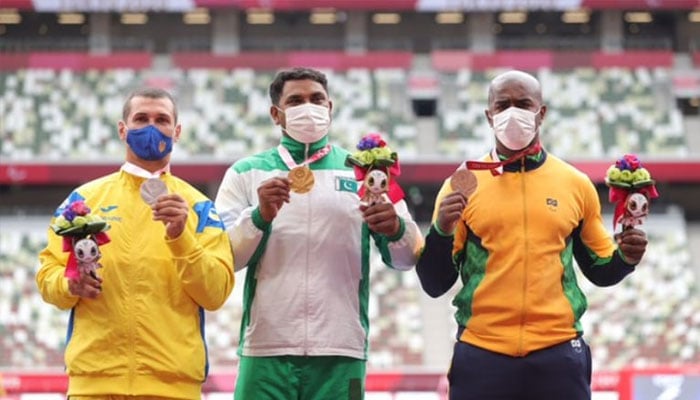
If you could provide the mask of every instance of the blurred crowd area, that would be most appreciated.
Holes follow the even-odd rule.
[[[183,131],[182,138],[174,150],[174,160],[227,162],[278,144],[280,132],[270,120],[268,87],[275,72],[249,69],[195,69],[174,69],[155,75],[148,70],[124,69],[79,71],[42,69],[0,70],[0,114],[9,117],[0,119],[0,159],[7,161],[75,162],[116,161],[123,159],[124,149],[115,130],[120,118],[124,98],[132,89],[146,85],[156,85],[170,90],[177,98]],[[674,100],[671,68],[653,67],[592,69],[587,67],[558,70],[541,69],[534,73],[541,82],[548,111],[542,130],[543,145],[552,152],[567,159],[617,158],[620,154],[631,152],[667,159],[686,158],[690,152],[684,133],[683,116]],[[334,142],[351,149],[365,133],[384,132],[390,145],[405,160],[437,158],[461,160],[482,155],[492,146],[493,136],[484,116],[489,82],[500,70],[477,71],[466,69],[439,72],[435,77],[436,109],[428,123],[419,124],[413,107],[409,72],[404,69],[382,68],[355,68],[345,71],[324,70],[328,77],[330,96],[334,102],[331,134]]]

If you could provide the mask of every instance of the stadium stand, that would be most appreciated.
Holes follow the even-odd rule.
[[[179,174],[213,194],[224,169],[237,158],[277,143],[278,131],[269,123],[267,87],[276,69],[299,65],[315,66],[327,73],[334,103],[333,139],[349,149],[364,132],[382,131],[402,159],[401,183],[424,230],[439,183],[453,171],[457,161],[479,156],[492,146],[492,135],[483,116],[488,80],[503,69],[517,68],[534,73],[542,82],[549,110],[542,134],[546,148],[578,166],[594,180],[605,205],[602,178],[610,161],[629,151],[639,154],[656,177],[662,195],[644,226],[651,243],[639,270],[616,287],[596,288],[579,275],[577,280],[589,298],[589,309],[583,319],[586,339],[592,344],[594,363],[593,390],[610,391],[595,399],[631,400],[640,367],[657,380],[681,378],[692,385],[700,375],[700,224],[698,157],[700,150],[700,9],[697,0],[542,0],[467,0],[448,2],[441,0],[264,0],[97,1],[0,0],[0,385],[0,395],[39,391],[64,392],[63,354],[68,314],[44,303],[35,289],[36,254],[44,245],[47,217],[71,186],[117,167],[125,151],[115,132],[125,92],[142,85],[162,86],[177,94],[184,133],[174,155]],[[443,399],[454,326],[448,296],[432,300],[421,292],[414,273],[398,273],[376,263],[371,268],[369,399]],[[238,326],[241,316],[242,284],[220,311],[205,314],[212,374],[205,385],[205,400],[230,398],[237,360]],[[336,25],[316,25],[308,21],[317,7],[335,7]],[[523,23],[504,23],[501,18],[513,4],[526,5]],[[125,11],[144,12],[148,23],[129,26],[121,21]],[[66,10],[86,17],[82,25],[63,25],[56,20]],[[272,13],[274,24],[253,25],[246,18],[254,12]],[[189,11],[205,12],[207,24],[193,25],[184,22]],[[587,13],[586,23],[565,23],[565,10]],[[374,16],[384,12],[400,21],[396,25],[375,23]],[[455,24],[436,23],[441,10],[462,21]],[[628,14],[649,13],[651,22],[628,22]],[[427,115],[419,115],[415,99],[428,100]],[[127,9],[137,3],[147,9]]]
[[[45,304],[35,288],[34,274],[38,266],[37,254],[45,244],[46,227],[40,227],[46,223],[46,219],[21,219],[12,218],[2,220],[0,224],[3,228],[0,232],[0,316],[0,352],[1,368],[45,368],[63,365],[62,350],[64,346],[67,321],[67,315]]]
[[[681,209],[671,208],[664,214],[653,214],[644,226],[649,238],[649,247],[645,257],[634,273],[617,286],[609,288],[595,288],[583,277],[579,275],[579,284],[589,297],[589,309],[583,319],[586,339],[591,345],[596,368],[618,370],[626,366],[645,367],[656,365],[676,365],[700,361],[700,332],[692,327],[700,326],[700,291],[692,269],[686,223]]]
[[[1,130],[0,157],[15,161],[39,158],[46,161],[91,161],[121,158],[123,150],[114,128],[121,111],[120,95],[142,84],[162,84],[178,95],[180,119],[185,131],[174,154],[181,159],[233,160],[248,153],[270,147],[278,140],[278,133],[270,123],[267,87],[275,72],[240,68],[230,70],[193,68],[172,70],[155,82],[154,71],[129,69],[75,71],[65,70],[30,69],[0,73],[0,111],[17,117],[6,120]],[[565,158],[610,158],[622,153],[633,152],[661,157],[686,157],[688,153],[680,112],[672,100],[670,72],[667,68],[633,68],[611,67],[598,70],[583,67],[564,71],[541,69],[537,74],[541,80],[549,109],[542,139],[550,150]],[[364,133],[374,131],[386,133],[391,144],[405,160],[418,158],[417,129],[409,105],[408,70],[392,68],[352,68],[344,71],[325,70],[334,102],[333,133],[338,143],[350,149]],[[476,71],[462,69],[440,74],[439,129],[437,144],[434,149],[421,149],[420,155],[463,159],[482,155],[491,146],[492,136],[483,115],[489,81],[499,70]]]

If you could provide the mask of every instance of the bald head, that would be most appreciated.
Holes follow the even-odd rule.
[[[518,86],[528,93],[528,95],[535,99],[540,103],[542,103],[542,92],[540,82],[533,76],[524,72],[516,70],[511,70],[496,76],[491,82],[489,86],[488,99],[490,105],[494,99],[494,94],[507,87],[514,86]]]
[[[494,122],[494,117],[510,108],[514,107],[518,109],[526,110],[534,114],[534,127],[535,135],[530,144],[537,142],[539,139],[539,128],[545,116],[547,108],[542,101],[542,93],[541,86],[538,80],[531,75],[521,71],[512,70],[501,74],[495,77],[490,83],[488,97],[488,108],[484,111],[490,126],[495,129]],[[509,156],[522,149],[511,149],[502,143],[498,136],[499,132],[496,132],[496,148],[499,154]],[[501,125],[499,129],[504,128]]]

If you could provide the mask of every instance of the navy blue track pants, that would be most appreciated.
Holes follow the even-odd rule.
[[[590,386],[592,369],[590,348],[581,337],[547,348],[532,352],[524,357],[513,357],[493,352],[459,341],[455,344],[453,358],[448,376],[450,400],[591,400]]]

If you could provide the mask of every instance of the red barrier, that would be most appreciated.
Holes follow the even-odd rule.
[[[553,65],[553,58],[554,52],[546,50],[502,51],[490,53],[474,53],[466,51],[452,50],[439,50],[431,52],[431,60],[433,68],[439,71],[456,71],[462,69],[467,69],[481,71],[494,68],[513,68],[523,70],[535,70],[542,67],[551,68]]]
[[[318,8],[353,9],[376,10],[415,10],[418,0],[384,0],[380,1],[372,0],[306,0],[302,1],[296,0],[267,0],[263,1],[259,0],[195,0],[198,7],[219,8],[229,8],[233,7],[246,9],[253,8],[268,8],[276,10],[306,10]]]
[[[554,52],[546,50],[527,50],[525,51],[499,51],[488,54],[474,54],[473,65],[473,70],[485,70],[493,68],[509,68],[530,71],[536,70],[539,68],[552,68],[553,64],[552,56]]]
[[[673,53],[668,51],[629,51],[617,53],[593,52],[559,52],[544,50],[500,51],[489,53],[475,53],[464,51],[439,50],[431,53],[432,67],[439,71],[454,71],[462,69],[485,70],[495,68],[513,68],[532,71],[539,68],[566,69],[589,66],[596,68],[619,67],[673,67]],[[294,66],[309,66],[343,71],[352,68],[411,68],[414,53],[402,51],[381,51],[361,53],[348,53],[341,51],[292,51],[288,52],[246,52],[233,55],[219,55],[208,52],[176,52],[171,55],[175,67],[186,69],[197,68],[220,69],[249,68],[260,70],[272,70]],[[120,68],[146,69],[152,66],[152,54],[144,52],[121,52],[104,55],[97,55],[81,52],[36,52],[32,53],[0,53],[0,70],[13,70],[31,68],[68,69],[80,71],[92,69],[104,70]],[[700,65],[700,53],[693,53],[694,64]]]
[[[664,67],[669,68],[673,66],[673,52],[660,50],[662,51],[627,51],[616,53],[597,52],[592,55],[592,66],[596,68],[621,67],[635,68],[640,66],[647,67]]]
[[[6,70],[10,71],[28,68],[29,64],[29,58],[32,53],[6,53],[0,52],[0,70]]]
[[[176,52],[171,54],[172,62],[175,67],[186,69],[199,68],[218,69],[251,68],[257,70],[274,70],[283,67],[287,65],[287,58],[285,53],[269,52],[248,52],[235,55],[220,55],[204,52]]]
[[[2,0],[0,3],[0,8],[15,8],[21,10],[33,10],[33,0]]]
[[[356,67],[369,68],[396,68],[409,69],[412,63],[413,54],[409,52],[395,51],[370,52],[357,54],[338,51],[293,51],[289,52],[248,52],[235,55],[218,55],[206,52],[181,52],[172,54],[173,65],[183,69],[200,68],[219,68],[223,69],[244,68],[251,68],[259,70],[273,70],[296,66],[306,66],[320,68],[326,68],[341,71]]]
[[[64,163],[58,164],[12,164],[2,163],[0,167],[0,184],[44,185],[49,184],[61,184],[74,185],[84,183],[95,178],[118,171],[121,164],[68,164]],[[219,163],[221,164],[179,164],[172,167],[173,173],[188,181],[201,183],[214,182],[222,179],[226,170],[231,164]]]
[[[36,185],[57,184],[77,185],[118,170],[121,164],[117,163],[105,164],[66,163],[54,164],[26,163],[1,163],[0,168],[0,184]],[[700,161],[685,161],[647,161],[643,164],[652,174],[656,181],[666,183],[700,183]],[[405,185],[412,184],[429,184],[439,182],[453,173],[460,161],[441,163],[419,163],[404,161],[402,165],[401,183]],[[226,170],[234,160],[229,162],[223,162],[203,164],[195,164],[177,163],[172,166],[173,173],[189,182],[202,183],[220,182]],[[571,163],[597,183],[603,183],[606,172],[612,161],[575,161]]]
[[[616,53],[596,52],[584,52],[537,50],[509,51],[499,51],[492,53],[474,53],[466,51],[445,51],[432,51],[431,58],[433,68],[440,71],[455,71],[461,69],[483,70],[495,68],[513,68],[530,71],[542,68],[549,68],[557,70],[568,69],[587,66],[596,68],[621,67],[633,68],[642,67],[663,67],[670,68],[673,64],[673,53],[669,51],[628,51]]]
[[[571,69],[583,66],[591,66],[593,54],[592,52],[571,51],[556,51],[552,57],[552,68],[562,70]]]
[[[439,71],[453,72],[462,69],[470,69],[472,65],[472,53],[466,51],[452,50],[436,50],[431,53],[431,58],[432,68]]]
[[[137,69],[143,69],[150,68],[152,64],[152,54],[145,52],[119,52],[103,55],[98,55],[82,52],[34,52],[30,53],[0,53],[0,70],[7,70],[28,69],[32,68],[41,69],[68,69],[78,71],[83,71],[92,69],[105,70],[122,68]]]
[[[426,2],[417,0],[307,0],[303,1],[297,0],[195,0],[196,7],[214,8],[235,8],[239,9],[262,8],[285,11],[296,10],[307,10],[315,8],[331,8],[353,10],[417,10],[421,2],[425,8]],[[600,0],[577,0],[581,3],[577,6],[569,1],[561,1],[573,8],[602,9],[685,9],[689,10],[698,7],[699,3],[695,0],[628,0],[622,1]],[[56,10],[85,11],[104,10],[104,4],[98,7],[86,1],[85,6],[76,8],[69,2],[60,2],[33,0],[1,0],[0,4],[1,8],[17,8],[21,10],[32,10],[36,8]],[[478,2],[463,2],[456,7],[449,2],[439,1],[430,1],[426,3],[431,9],[451,11],[460,10],[483,10],[483,4]],[[124,11],[122,2],[112,0],[110,9],[114,11]],[[513,5],[513,1],[500,0],[502,6],[496,8],[505,9]],[[151,0],[153,3],[162,7],[162,1]],[[552,2],[552,8],[558,8],[556,2]],[[523,5],[527,5],[525,0],[521,0]],[[62,3],[69,4],[62,7]],[[36,3],[40,4],[35,8]]]
[[[700,4],[697,0],[630,0],[621,1],[601,0],[582,0],[581,8],[596,9],[627,9],[634,10],[657,9],[670,9],[677,10],[684,9],[689,10],[698,7]]]

